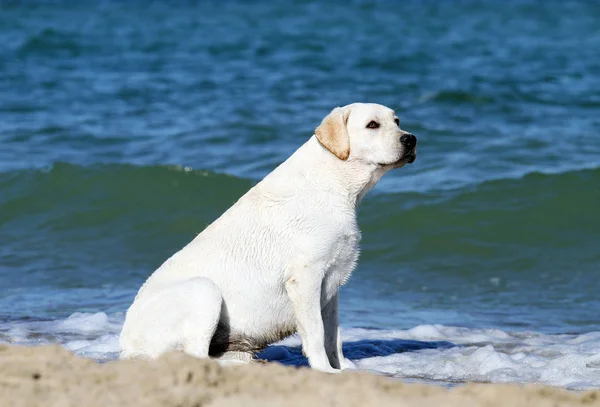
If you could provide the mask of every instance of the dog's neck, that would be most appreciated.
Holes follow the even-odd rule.
[[[312,161],[303,166],[302,175],[317,188],[342,193],[347,200],[357,208],[368,191],[373,188],[376,184],[388,170],[374,163],[369,163],[351,157],[347,160],[341,160],[329,151],[313,136],[298,151],[304,150],[303,158]]]

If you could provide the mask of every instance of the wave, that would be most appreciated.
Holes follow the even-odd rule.
[[[185,213],[183,223],[194,221],[194,229],[215,219],[256,183],[252,180],[177,166],[138,166],[119,164],[96,165],[87,167],[64,163],[57,163],[45,170],[22,170],[0,173],[0,226],[26,218],[35,222],[39,229],[54,229],[82,228],[111,224],[127,224],[134,229],[146,222],[161,223],[168,228],[167,224]],[[600,205],[600,168],[553,174],[531,173],[519,179],[503,179],[447,191],[437,191],[426,193],[406,192],[390,194],[380,192],[367,197],[360,212],[360,219],[365,232],[383,237],[388,233],[396,234],[400,230],[420,236],[423,243],[444,242],[451,247],[457,244],[455,237],[465,236],[473,243],[546,239],[548,231],[567,233],[596,233],[600,228],[600,219],[597,215],[597,209]],[[528,236],[517,236],[516,231],[528,229]]]
[[[532,173],[518,179],[505,179],[485,182],[479,185],[434,193],[400,193],[380,196],[378,200],[367,200],[360,216],[367,258],[406,263],[406,258],[423,265],[433,262],[437,268],[442,258],[446,268],[460,259],[473,259],[487,263],[486,268],[494,269],[493,265],[528,269],[532,261],[542,265],[550,259],[558,259],[562,265],[580,260],[592,268],[595,261],[600,261],[596,245],[599,238],[600,222],[598,211],[600,204],[600,167],[553,174]],[[468,269],[469,265],[463,263],[462,267]]]
[[[253,181],[210,172],[193,170],[187,167],[165,166],[139,166],[115,164],[86,167],[64,163],[57,163],[46,170],[25,170],[0,173],[0,225],[26,217],[37,216],[39,227],[78,228],[114,221],[119,223],[127,218],[134,223],[152,218],[168,220],[170,214],[186,212],[199,213],[202,220],[207,221],[236,201],[241,195],[253,185]]]
[[[100,165],[85,167],[58,162],[47,170],[25,170],[0,173],[0,235],[7,242],[3,248],[17,267],[40,275],[40,279],[66,287],[86,286],[104,281],[100,271],[113,274],[121,267],[138,277],[130,280],[127,273],[115,275],[113,280],[134,282],[191,239],[228,208],[256,182],[252,180],[186,168],[162,166]],[[369,269],[369,279],[378,278],[388,281],[390,277],[385,270],[407,267],[414,271],[441,273],[445,275],[484,275],[486,279],[501,277],[507,272],[530,271],[533,277],[556,271],[596,272],[600,257],[597,247],[600,219],[596,211],[600,204],[600,168],[554,174],[530,174],[520,179],[497,180],[453,190],[424,193],[409,192],[392,194],[380,193],[367,197],[358,215],[363,237],[360,276],[365,268]],[[111,254],[104,264],[89,266],[89,273],[65,273],[64,270],[81,270],[90,258],[97,259],[103,253]]]
[[[0,173],[0,256],[3,260],[0,285],[6,289],[17,288],[26,281],[29,287],[50,286],[68,289],[105,286],[107,280],[116,285],[134,286],[171,254],[185,244],[230,206],[253,185],[252,181],[225,175],[179,167],[156,166],[138,167],[130,165],[100,165],[85,167],[63,163],[57,163],[46,170],[26,170]],[[55,305],[63,300],[55,298]],[[1,301],[7,306],[12,307],[9,302]]]

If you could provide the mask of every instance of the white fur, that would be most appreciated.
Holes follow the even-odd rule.
[[[346,127],[350,144],[350,156],[345,160],[336,157],[313,136],[289,158],[243,196],[219,218],[154,272],[142,287],[127,314],[120,340],[121,356],[154,358],[171,349],[179,349],[198,357],[208,357],[211,341],[215,348],[209,355],[248,361],[252,353],[297,331],[301,337],[303,350],[313,368],[333,373],[353,364],[342,355],[338,316],[338,289],[350,276],[358,259],[360,234],[356,218],[356,210],[361,199],[389,169],[403,166],[408,153],[398,140],[404,133],[394,122],[395,116],[392,110],[377,104],[352,104],[342,108],[347,118]],[[372,119],[380,122],[379,129],[365,128]]]

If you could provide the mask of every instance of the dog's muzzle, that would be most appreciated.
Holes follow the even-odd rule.
[[[402,144],[404,152],[400,158],[396,161],[391,163],[381,163],[378,165],[385,167],[399,168],[406,164],[412,164],[416,159],[416,150],[417,138],[413,134],[405,133],[400,138],[400,143]]]
[[[403,146],[406,151],[398,162],[412,164],[416,159],[416,152],[417,138],[413,134],[407,133],[400,137],[400,142]]]

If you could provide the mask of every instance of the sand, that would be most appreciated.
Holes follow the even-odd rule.
[[[264,364],[255,363],[237,367],[223,367],[212,361],[195,359],[180,353],[171,353],[151,362],[137,360],[108,362],[103,364],[77,357],[59,346],[27,347],[0,345],[0,406],[104,406],[290,406],[419,406],[424,407],[463,406],[600,406],[600,391],[578,392],[539,386],[468,384],[449,389],[432,385],[407,384],[384,377],[356,371],[332,375],[301,368],[285,367],[274,363]]]

